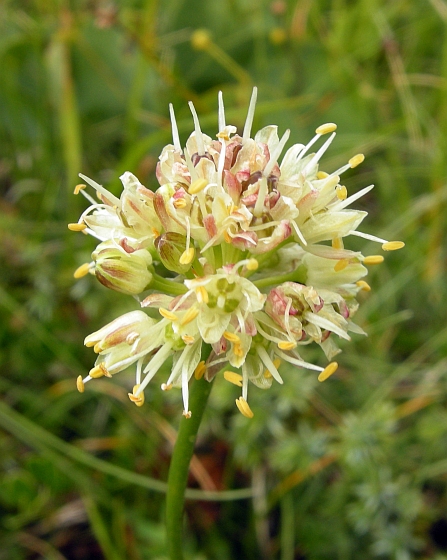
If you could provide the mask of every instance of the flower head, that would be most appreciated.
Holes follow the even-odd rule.
[[[328,123],[317,128],[314,137],[306,144],[296,144],[284,151],[291,131],[278,135],[277,126],[267,126],[251,136],[257,93],[254,88],[242,136],[233,125],[226,124],[222,93],[218,99],[219,128],[215,140],[202,132],[194,106],[190,103],[195,128],[183,148],[180,143],[174,112],[170,104],[173,143],[162,149],[156,171],[159,188],[154,192],[146,189],[130,171],[121,176],[123,191],[119,199],[92,180],[81,176],[97,193],[99,203],[78,186],[91,204],[76,223],[68,226],[73,230],[90,234],[101,242],[93,253],[93,262],[80,266],[75,277],[93,272],[106,287],[139,297],[142,310],[127,313],[86,338],[85,343],[98,353],[96,364],[87,377],[78,380],[78,388],[83,392],[84,383],[95,377],[110,376],[134,364],[137,379],[128,398],[140,407],[144,402],[144,390],[165,362],[172,363],[171,372],[161,388],[182,387],[184,415],[189,417],[189,382],[193,375],[211,380],[222,369],[224,379],[243,389],[235,404],[244,416],[254,416],[248,404],[248,382],[266,390],[274,382],[283,383],[279,370],[282,361],[318,372],[320,381],[327,379],[338,367],[334,361],[324,368],[305,361],[300,354],[306,345],[316,342],[330,360],[340,351],[335,339],[350,340],[349,332],[365,333],[351,320],[358,308],[357,293],[370,288],[363,279],[367,271],[364,265],[380,262],[381,256],[364,257],[361,253],[345,249],[344,240],[352,234],[381,243],[384,250],[396,250],[404,244],[361,233],[357,229],[367,214],[348,207],[372,189],[372,185],[350,196],[339,178],[345,171],[362,163],[364,155],[355,155],[342,167],[329,173],[320,169],[320,161],[336,136],[336,124]],[[206,363],[201,359],[204,345],[211,346]]]

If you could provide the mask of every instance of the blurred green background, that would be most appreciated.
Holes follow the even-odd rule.
[[[163,518],[163,487],[181,408],[179,392],[162,393],[154,382],[142,408],[135,408],[126,397],[132,374],[89,384],[83,396],[75,391],[75,378],[92,367],[94,353],[83,347],[83,337],[125,311],[138,308],[132,298],[108,291],[91,277],[75,281],[72,272],[89,258],[95,241],[67,230],[86,205],[84,200],[72,194],[81,171],[119,194],[119,175],[130,169],[147,187],[156,188],[154,169],[163,145],[170,141],[168,102],[174,103],[183,143],[194,128],[186,102],[193,99],[204,131],[213,136],[217,129],[217,91],[223,90],[229,123],[242,126],[253,84],[260,88],[254,129],[278,123],[280,134],[291,127],[291,142],[308,142],[318,124],[336,121],[339,133],[321,165],[330,172],[361,151],[367,160],[343,178],[350,194],[373,182],[377,187],[355,205],[370,212],[363,229],[370,233],[407,242],[404,250],[386,255],[385,263],[370,270],[371,293],[363,295],[357,321],[370,335],[344,345],[337,374],[321,386],[312,372],[283,368],[285,383],[266,392],[252,388],[249,397],[255,417],[250,421],[238,414],[234,405],[238,389],[217,379],[202,430],[189,486],[198,488],[194,497],[208,498],[210,491],[223,490],[222,501],[188,500],[184,548],[187,558],[198,560],[260,559],[267,560],[447,559],[447,314],[446,295],[447,2],[443,0],[217,0],[133,0],[2,0],[0,7],[0,421],[0,559],[68,559],[144,560],[165,558]],[[204,51],[190,41],[197,29],[206,29],[213,39]],[[373,255],[378,247],[354,238],[348,246]],[[304,358],[324,366],[323,352],[309,349]]]

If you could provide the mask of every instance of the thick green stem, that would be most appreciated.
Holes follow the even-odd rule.
[[[259,289],[260,289],[275,285],[278,285],[288,281],[300,283],[305,283],[306,279],[306,269],[303,267],[299,267],[290,273],[281,275],[267,277],[262,279],[256,280],[252,283]]]
[[[182,417],[170,465],[168,479],[168,489],[166,499],[166,523],[168,552],[170,560],[183,560],[183,520],[185,493],[187,483],[190,461],[194,451],[194,447],[198,431],[211,389],[212,384],[203,379],[193,381],[190,393],[190,402],[191,418]]]

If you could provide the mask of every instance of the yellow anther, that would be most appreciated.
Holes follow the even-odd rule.
[[[332,247],[336,249],[342,249],[344,248],[343,239],[339,237],[332,239]]]
[[[192,321],[198,316],[199,312],[197,308],[193,307],[189,309],[188,310],[183,317],[180,323],[183,326],[191,322]]]
[[[84,184],[79,184],[75,186],[74,193],[75,195],[79,194],[80,191],[86,188],[86,185]]]
[[[81,393],[83,393],[85,389],[85,385],[83,381],[83,379],[81,375],[80,374],[77,378],[76,384],[77,386],[77,390]]]
[[[173,204],[176,209],[181,209],[186,207],[187,205],[187,203],[185,199],[184,198],[180,198],[174,200]]]
[[[223,236],[226,243],[230,243],[232,242],[232,238],[231,237],[227,231],[224,231]]]
[[[103,349],[100,343],[101,342],[99,342],[94,345],[93,349],[95,353],[100,353]]]
[[[282,350],[288,351],[293,349],[297,346],[296,342],[292,341],[282,341],[278,343],[278,348]]]
[[[91,369],[89,372],[90,377],[94,378],[98,378],[104,376],[108,377],[112,377],[112,376],[108,371],[104,364],[105,363],[100,363],[100,364]]]
[[[225,339],[231,342],[236,344],[240,344],[241,340],[240,338],[237,334],[229,332],[230,331],[224,331],[223,336]]]
[[[382,249],[386,251],[392,251],[400,249],[404,247],[405,243],[401,241],[392,241],[385,243],[382,245]]]
[[[358,154],[354,156],[353,156],[348,162],[351,168],[354,168],[363,162],[365,158],[364,154]]]
[[[165,318],[173,322],[177,321],[178,319],[178,317],[172,312],[163,308],[159,308],[159,313]]]
[[[139,333],[134,331],[134,332],[129,333],[126,338],[126,342],[128,345],[132,345],[137,339],[139,337]]]
[[[162,383],[161,385],[161,389],[164,391],[168,391],[172,389],[173,385],[171,384]]]
[[[339,272],[345,269],[349,264],[349,259],[341,259],[335,264],[334,269],[335,272]]]
[[[370,286],[366,281],[360,280],[356,282],[356,285],[362,290],[367,292],[371,291],[371,287]]]
[[[208,292],[206,290],[204,286],[198,286],[195,290],[197,299],[199,303],[203,303],[207,304],[209,300]]]
[[[347,188],[343,185],[337,185],[336,189],[336,195],[339,200],[345,200],[347,197]]]
[[[77,268],[73,274],[74,278],[78,279],[83,277],[87,275],[90,271],[91,267],[91,263],[84,263],[84,264]]]
[[[192,33],[191,38],[191,43],[194,49],[199,50],[205,50],[209,48],[212,44],[212,40],[211,35],[209,31],[205,29],[197,29]]]
[[[194,372],[195,379],[199,380],[200,379],[201,379],[206,371],[207,368],[205,364],[205,361],[201,361],[197,366]]]
[[[318,379],[318,381],[322,382],[329,378],[338,368],[338,363],[336,362],[332,362],[319,374]]]
[[[242,387],[242,379],[243,379],[241,375],[231,371],[225,371],[224,374],[224,379],[229,382],[240,387]]]
[[[337,125],[334,123],[327,123],[318,127],[315,132],[317,134],[323,135],[334,132],[337,128]]]
[[[373,265],[382,263],[384,261],[384,257],[381,255],[372,255],[364,258],[363,263],[366,265]]]
[[[160,236],[160,232],[155,228],[151,228],[152,233],[155,238],[159,237]]]
[[[92,347],[96,345],[98,341],[90,340],[92,341],[84,342],[84,343],[86,347]]]
[[[277,370],[281,364],[281,359],[279,358],[277,358],[273,360],[273,365],[274,365]]]
[[[182,335],[182,339],[185,344],[190,345],[194,343],[195,342],[195,338],[193,336],[189,335]]]
[[[329,175],[329,174],[323,171],[318,171],[316,175],[317,179],[319,179],[319,180],[327,178]]]
[[[238,357],[242,357],[244,356],[244,352],[241,345],[237,343],[234,343],[233,346],[233,353]]]
[[[86,224],[82,223],[69,223],[67,227],[71,231],[77,232],[85,230],[87,228]]]
[[[184,265],[189,264],[193,261],[195,254],[195,250],[192,246],[190,248],[184,251],[180,257],[179,262]]]
[[[216,134],[216,136],[217,138],[222,139],[226,141],[230,141],[228,140],[230,139],[227,131],[222,131]]]
[[[247,263],[246,266],[247,270],[253,271],[258,269],[258,265],[259,267],[258,261],[254,258],[250,258]]]
[[[198,193],[202,191],[208,184],[207,180],[203,178],[199,178],[192,182],[188,189],[189,194],[193,195]]]
[[[140,386],[139,384],[138,384],[133,387],[133,393],[128,393],[129,399],[135,404],[139,407],[143,406],[145,398],[143,392],[136,396],[136,394]]]
[[[183,415],[186,419],[190,419],[192,415],[191,411],[183,411]]]
[[[254,414],[248,404],[246,400],[242,397],[238,398],[240,399],[236,399],[236,405],[242,415],[248,418],[253,418]]]
[[[270,371],[266,369],[263,374],[265,379],[269,379],[273,377]]]

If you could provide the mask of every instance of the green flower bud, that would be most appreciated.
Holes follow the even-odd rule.
[[[128,253],[118,247],[113,242],[107,241],[100,244],[92,254],[92,257],[95,262],[95,272],[96,276],[101,283],[107,287],[116,291],[131,295],[135,295],[141,293],[150,283],[152,279],[152,275],[148,268],[152,262],[152,258],[149,252],[145,249],[135,251],[132,253]]]
[[[191,267],[191,262],[184,264],[180,262],[182,256],[185,252],[186,248],[186,236],[175,232],[168,232],[161,235],[155,239],[154,244],[159,254],[160,259],[164,266],[169,270],[181,274],[185,274]]]

